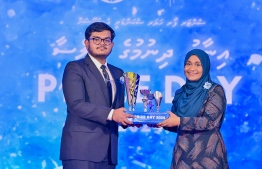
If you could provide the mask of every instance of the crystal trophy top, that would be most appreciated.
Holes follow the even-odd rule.
[[[125,73],[124,74],[124,78],[126,90],[128,103],[129,109],[129,111],[134,111],[135,109],[136,102],[138,89],[140,78],[141,77],[137,74],[133,72],[127,72]]]

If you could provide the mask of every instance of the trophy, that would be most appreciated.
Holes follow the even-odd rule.
[[[162,93],[158,91],[156,91],[155,90],[154,95],[156,106],[156,112],[159,112],[160,110],[160,106],[162,99]]]
[[[140,75],[137,74],[133,72],[126,72],[123,77],[126,90],[128,105],[129,107],[127,113],[132,114],[136,117],[134,118],[128,118],[129,120],[133,122],[133,124],[157,124],[169,118],[169,114],[165,112],[160,112],[160,106],[162,98],[162,93],[158,91],[156,91],[152,94],[150,89],[141,89],[140,92],[143,97],[142,102],[143,100],[143,109],[144,110],[140,111],[135,110],[137,95],[140,78]],[[154,104],[153,101],[155,99],[156,111],[153,111]]]
[[[133,72],[127,72],[125,73],[124,74],[124,79],[126,90],[128,103],[129,109],[129,111],[135,111],[135,107],[136,103],[138,89],[140,78],[141,77],[137,74]]]
[[[144,112],[147,112],[148,100],[147,95],[151,93],[151,90],[149,89],[141,89],[140,92],[143,96],[143,99],[142,99],[144,107]]]

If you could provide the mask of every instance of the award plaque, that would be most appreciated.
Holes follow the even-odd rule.
[[[162,94],[160,91],[156,91],[152,94],[150,89],[141,89],[139,93],[143,95],[142,103],[143,101],[143,110],[139,111],[135,109],[137,96],[140,77],[139,75],[133,72],[128,72],[124,73],[124,80],[126,91],[128,106],[129,107],[127,113],[131,114],[135,116],[135,118],[130,118],[128,119],[134,123],[132,124],[157,124],[169,118],[169,114],[165,112],[160,112],[160,107],[162,98]],[[154,110],[154,106],[156,107]]]

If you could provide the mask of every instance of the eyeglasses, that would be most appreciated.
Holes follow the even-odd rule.
[[[103,41],[104,44],[106,45],[110,45],[112,42],[113,41],[109,38],[102,39],[98,37],[93,37],[95,38],[90,38],[87,40],[93,40],[93,43],[97,45],[98,45]]]

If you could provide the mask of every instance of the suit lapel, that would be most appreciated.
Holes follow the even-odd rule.
[[[109,69],[114,81],[116,89],[115,98],[112,105],[113,105],[114,108],[118,98],[120,98],[119,93],[120,95],[119,91],[121,91],[121,86],[119,85],[121,85],[118,78],[119,78],[119,74],[118,76],[114,68],[109,64],[107,64]]]
[[[101,90],[102,90],[105,98],[108,105],[110,105],[109,102],[109,96],[106,84],[100,72],[95,65],[91,59],[89,55],[86,55],[85,59],[85,63],[86,63],[88,68],[92,73],[95,77],[98,82],[99,82]]]

